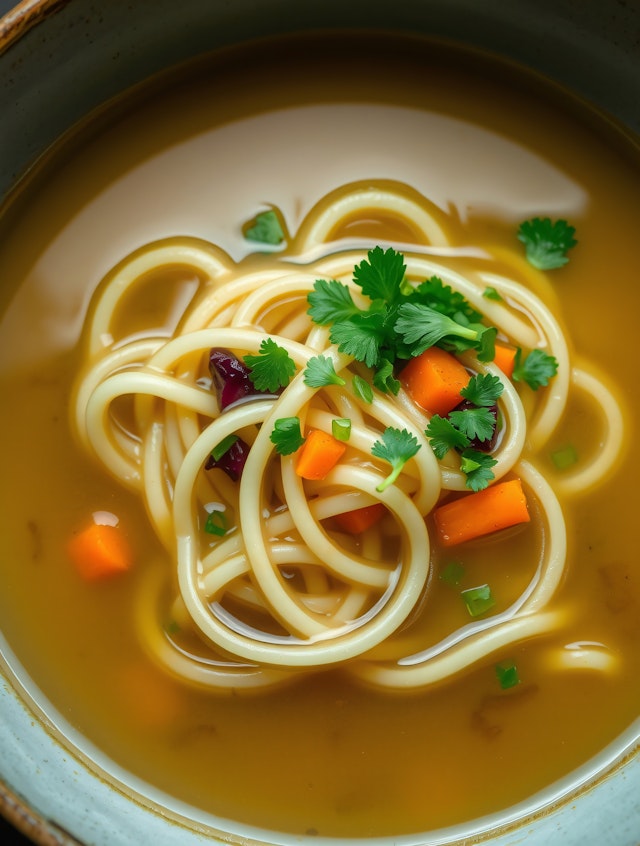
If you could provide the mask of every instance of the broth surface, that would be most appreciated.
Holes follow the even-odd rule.
[[[616,474],[597,490],[568,504],[569,573],[554,602],[569,610],[563,630],[519,645],[502,657],[516,659],[522,683],[510,691],[500,691],[491,660],[448,685],[402,696],[368,690],[331,671],[264,695],[225,697],[193,689],[158,670],[139,642],[134,624],[136,595],[151,569],[168,565],[140,504],[79,451],[69,428],[69,398],[79,361],[77,345],[91,293],[116,261],[150,240],[177,235],[198,236],[219,245],[237,261],[253,261],[241,225],[267,204],[280,209],[292,233],[316,201],[333,189],[354,180],[393,179],[407,183],[459,219],[469,246],[514,250],[518,223],[535,215],[568,218],[580,241],[564,269],[550,273],[573,349],[597,364],[619,389],[629,431],[640,412],[640,394],[636,389],[637,224],[640,219],[640,157],[609,127],[561,93],[503,64],[420,41],[352,37],[268,43],[231,52],[139,92],[58,150],[5,215],[0,253],[0,277],[9,289],[0,327],[1,441],[5,445],[1,483],[0,620],[8,642],[29,674],[64,718],[127,771],[206,813],[270,829],[327,836],[401,835],[465,822],[524,800],[586,762],[630,726],[640,711],[640,600],[634,482],[640,472],[638,451],[630,440]],[[125,522],[139,560],[126,578],[97,585],[84,583],[67,561],[65,545],[77,526],[98,510],[116,514]],[[554,651],[582,642],[603,643],[620,658],[614,675],[584,669],[558,670],[550,658]],[[493,562],[485,546],[466,565],[479,576],[495,565],[496,577],[519,588],[518,563],[531,552],[524,532],[511,543],[511,562]],[[580,441],[593,423],[591,410],[575,403],[565,416],[556,446]],[[406,239],[377,222],[343,234]],[[162,311],[152,300],[136,304],[136,317],[162,320]],[[167,278],[166,295],[192,290],[193,279]],[[445,585],[437,585],[445,615],[456,613]]]

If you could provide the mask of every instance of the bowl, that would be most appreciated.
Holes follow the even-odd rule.
[[[501,57],[504,73],[520,65],[567,89],[598,110],[622,145],[633,143],[640,126],[640,7],[634,3],[514,1],[508,5],[492,0],[480,4],[463,0],[397,0],[392,4],[375,0],[308,0],[304,3],[280,0],[185,0],[181,3],[114,0],[99,7],[88,0],[25,0],[0,19],[0,111],[3,115],[0,197],[12,211],[18,186],[45,169],[48,150],[92,114],[93,124],[107,129],[114,113],[105,106],[151,77],[208,52],[255,39],[308,31],[357,30],[425,36]],[[10,822],[36,842],[106,846],[153,842],[186,845],[226,841],[290,843],[319,838],[267,834],[247,825],[219,831],[181,802],[167,803],[101,755],[52,705],[20,664],[10,644],[0,632],[0,694],[3,719],[0,724],[0,809]],[[500,814],[465,827],[394,838],[395,844],[485,842],[498,846],[551,842],[627,846],[640,842],[640,760],[637,723],[578,771],[555,783],[551,789]]]

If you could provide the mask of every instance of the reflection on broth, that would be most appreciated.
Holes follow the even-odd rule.
[[[638,582],[629,482],[639,467],[629,439],[636,401],[627,388],[633,381],[631,289],[639,177],[637,156],[577,104],[535,80],[483,58],[416,41],[350,36],[328,72],[319,41],[270,43],[224,54],[118,105],[111,118],[56,154],[8,215],[0,271],[17,286],[1,322],[0,368],[12,409],[0,422],[7,449],[4,478],[2,630],[24,666],[60,713],[118,765],[203,814],[278,830],[330,836],[402,835],[465,822],[521,802],[588,761],[632,724],[640,703]],[[569,220],[578,243],[566,237],[558,267],[535,268],[517,235],[524,220]],[[463,381],[450,395],[430,382],[434,346],[438,368]],[[267,236],[248,233],[257,220]]]

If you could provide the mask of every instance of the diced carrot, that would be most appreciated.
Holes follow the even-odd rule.
[[[453,546],[517,524],[530,521],[526,498],[520,479],[514,479],[499,483],[478,492],[469,494],[439,507],[434,511],[434,519],[441,543],[445,546]]]
[[[433,414],[446,415],[462,401],[460,392],[470,382],[470,375],[460,361],[452,354],[438,347],[431,347],[411,360],[400,373],[400,380],[411,397],[420,406]]]
[[[494,364],[496,364],[508,378],[511,378],[513,373],[515,362],[516,353],[517,351],[515,347],[501,342],[495,342],[495,349]]]
[[[334,519],[341,530],[350,534],[361,534],[380,520],[386,512],[386,507],[381,503],[372,503],[374,504],[335,515]]]
[[[313,430],[307,437],[300,451],[296,467],[297,474],[303,478],[310,480],[323,480],[346,451],[346,445],[322,430]]]
[[[79,573],[88,581],[94,581],[109,577],[127,571],[133,562],[130,547],[123,535],[121,529],[116,526],[94,523],[72,538],[68,546],[68,552]]]

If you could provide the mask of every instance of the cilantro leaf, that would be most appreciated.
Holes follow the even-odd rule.
[[[358,375],[354,375],[352,382],[352,386],[354,395],[370,405],[373,401],[373,391],[371,386],[365,379]]]
[[[400,381],[395,378],[393,368],[392,362],[385,358],[380,360],[378,367],[373,376],[373,383],[375,387],[383,393],[390,393],[394,395],[398,395],[401,385]]]
[[[401,287],[404,277],[406,268],[402,254],[389,247],[385,252],[379,245],[368,252],[368,258],[355,267],[353,276],[354,282],[360,286],[363,293],[372,300],[380,299],[389,304],[393,303],[401,294]]]
[[[351,293],[347,286],[336,280],[317,279],[314,284],[314,290],[307,295],[307,300],[309,304],[308,314],[316,324],[325,325],[345,320],[360,312],[360,310],[353,301]]]
[[[469,322],[479,322],[482,318],[482,314],[473,308],[462,293],[453,290],[450,286],[444,284],[440,277],[432,276],[416,287],[408,299],[412,302],[423,304],[458,321],[462,318]]]
[[[460,390],[460,394],[467,400],[477,406],[482,406],[489,407],[495,405],[498,399],[503,392],[504,386],[500,378],[491,374],[476,374],[470,380],[466,387]]]
[[[516,381],[524,381],[534,390],[547,385],[552,377],[557,373],[558,365],[557,359],[541,350],[537,349],[532,350],[523,360],[522,355],[522,350],[517,348],[512,379]]]
[[[418,355],[448,336],[458,336],[475,342],[478,336],[478,330],[464,326],[447,316],[423,304],[405,303],[398,308],[398,318],[395,324],[395,329],[402,337],[405,344],[416,345],[412,351],[413,356]]]
[[[560,219],[552,222],[550,218],[535,218],[521,223],[516,236],[525,246],[527,260],[536,268],[542,270],[554,269],[564,265],[569,261],[565,253],[579,242],[574,239],[575,228],[569,225],[566,220]]]
[[[258,355],[244,355],[244,361],[250,371],[249,376],[257,391],[275,393],[281,388],[286,387],[296,370],[295,363],[286,350],[269,337],[261,342]]]
[[[455,410],[449,413],[449,419],[453,425],[471,441],[475,439],[481,442],[489,441],[492,438],[496,424],[496,419],[490,408],[485,407],[473,407],[462,410]]]
[[[345,380],[336,374],[332,358],[327,356],[319,355],[309,359],[305,370],[303,379],[306,385],[310,387],[321,387],[333,384],[342,386],[346,384]]]
[[[387,427],[383,433],[380,440],[376,440],[371,450],[371,454],[391,464],[392,472],[377,487],[377,491],[383,491],[397,479],[405,463],[417,453],[420,448],[416,437],[405,429],[401,430],[393,427]]]
[[[285,239],[285,234],[284,229],[278,214],[274,209],[270,209],[259,214],[247,223],[243,229],[245,239],[265,244],[278,245],[282,243]]]
[[[371,367],[375,366],[379,359],[380,347],[385,329],[383,312],[377,311],[361,312],[347,320],[336,323],[330,328],[330,341],[338,346],[339,351],[349,355]]]
[[[487,299],[494,301],[502,301],[504,299],[494,286],[487,286],[483,292],[482,296]]]
[[[461,455],[461,468],[466,476],[466,486],[474,492],[484,489],[494,477],[491,468],[497,464],[497,461],[487,454],[480,451],[469,448],[463,451]]]
[[[280,418],[275,421],[274,428],[270,435],[270,439],[275,446],[276,452],[282,455],[288,455],[297,451],[305,443],[305,438],[301,436],[300,421],[298,417],[289,417],[285,418]]]
[[[470,439],[452,423],[450,419],[437,415],[433,415],[430,420],[425,432],[436,458],[441,459],[452,449],[462,450],[468,447],[470,443]]]

